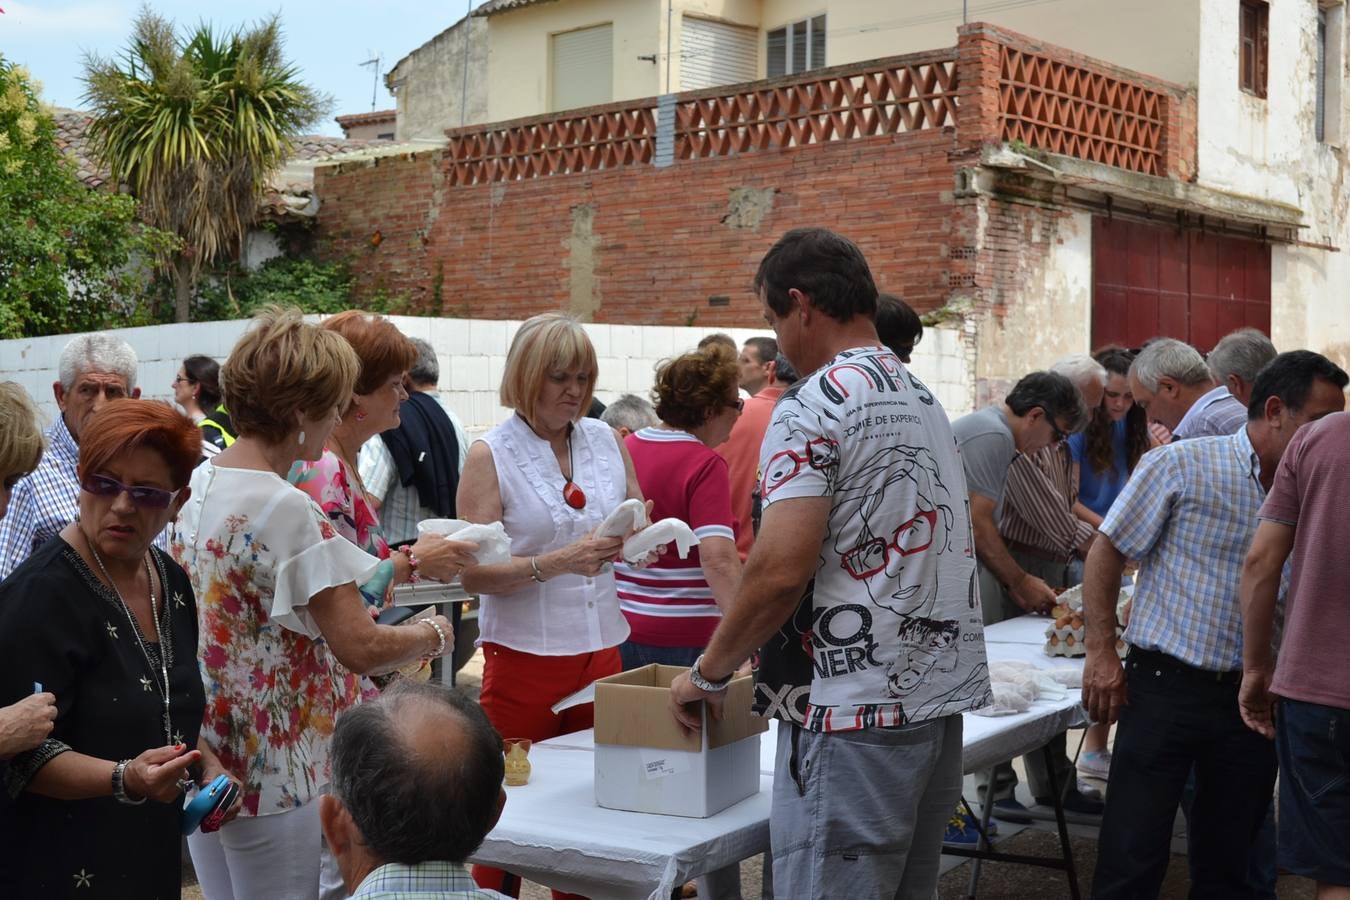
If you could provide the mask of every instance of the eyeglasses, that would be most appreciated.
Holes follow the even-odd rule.
[[[172,383],[176,386],[177,384],[186,382],[191,384],[191,379],[187,377],[183,376],[176,376]]]
[[[81,483],[82,489],[92,495],[107,498],[115,498],[123,492],[128,494],[133,504],[140,508],[166,509],[180,491],[168,491],[157,488],[138,486],[127,486],[111,478],[100,475],[88,475]]]
[[[1053,442],[1058,443],[1063,441],[1068,437],[1068,433],[1061,430],[1055,421],[1053,417],[1045,407],[1039,407],[1045,416],[1045,420],[1051,427],[1053,435]]]
[[[743,398],[737,398],[734,402],[725,404],[727,407],[736,409],[738,413],[743,412],[745,402]]]

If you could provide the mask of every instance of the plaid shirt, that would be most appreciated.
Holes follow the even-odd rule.
[[[12,492],[7,515],[0,522],[0,579],[5,578],[36,549],[56,535],[77,517],[80,487],[76,473],[79,452],[78,446],[65,424],[63,415],[58,414],[53,425],[46,430],[47,446],[36,469],[17,482]]]
[[[495,891],[479,888],[463,865],[447,861],[427,861],[411,866],[393,862],[381,866],[366,876],[350,900],[496,900],[505,896]]]
[[[1120,552],[1141,562],[1131,618],[1123,639],[1131,645],[1162,652],[1195,667],[1212,671],[1234,671],[1242,668],[1242,621],[1238,593],[1243,561],[1257,525],[1257,515],[1266,494],[1259,480],[1260,464],[1245,427],[1230,436],[1199,438],[1172,443],[1145,454],[1099,528]]]
[[[1203,395],[1191,406],[1173,431],[1173,440],[1193,439],[1198,437],[1231,435],[1242,429],[1248,419],[1248,412],[1238,399],[1231,394],[1226,386],[1220,385]]]

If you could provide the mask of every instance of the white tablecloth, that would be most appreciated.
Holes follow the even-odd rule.
[[[674,887],[691,878],[763,852],[768,846],[768,825],[777,723],[761,737],[761,793],[706,819],[653,815],[605,809],[594,804],[593,731],[579,732],[536,744],[529,753],[533,771],[528,785],[507,789],[508,799],[501,819],[472,860],[509,870],[529,880],[599,900],[643,898],[666,900]],[[1076,689],[1060,702],[1038,701],[1027,712],[1005,717],[964,716],[963,770],[969,773],[1034,750],[1065,729],[1085,722]],[[1047,619],[1025,617],[986,628],[989,660],[1029,660],[1049,668],[1059,665],[1082,665],[1081,661],[1050,659],[1039,650]],[[1024,639],[1033,629],[1027,620],[1038,624],[1042,635],[1036,644]]]

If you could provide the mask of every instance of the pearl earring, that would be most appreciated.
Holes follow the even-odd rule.
[[[304,445],[306,437],[305,430],[300,430],[298,434],[298,444],[302,446]]]

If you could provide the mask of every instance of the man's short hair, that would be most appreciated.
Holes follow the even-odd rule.
[[[788,231],[766,254],[760,263],[753,285],[776,315],[786,315],[793,306],[788,291],[795,288],[806,295],[817,309],[839,322],[847,322],[856,316],[875,317],[877,289],[864,255],[851,240],[823,228],[800,228]]]
[[[1230,375],[1235,375],[1248,384],[1254,382],[1259,372],[1278,355],[1273,344],[1267,336],[1255,328],[1243,328],[1230,333],[1221,339],[1207,356],[1206,360],[1209,370],[1216,381],[1224,384]]]
[[[1297,350],[1278,354],[1256,377],[1248,410],[1249,421],[1262,418],[1267,400],[1273,396],[1278,397],[1284,406],[1294,412],[1301,410],[1306,403],[1316,380],[1323,379],[1343,390],[1350,384],[1350,378],[1344,370],[1323,355],[1307,350]]]
[[[758,360],[762,364],[766,364],[775,360],[778,354],[778,344],[774,338],[761,336],[746,339],[745,346],[754,349]]]
[[[1170,338],[1160,338],[1147,342],[1132,362],[1131,371],[1142,385],[1150,392],[1158,392],[1161,377],[1168,377],[1182,385],[1195,386],[1212,382],[1213,378],[1203,358],[1195,348],[1184,342]]]
[[[65,346],[59,358],[58,369],[60,383],[65,391],[71,391],[80,375],[90,372],[119,375],[124,378],[128,392],[136,387],[138,358],[133,348],[124,340],[105,333],[91,333],[76,337]]]
[[[775,374],[775,380],[790,385],[800,380],[800,375],[785,355],[780,352],[776,357]]]
[[[348,811],[370,850],[382,861],[413,865],[433,859],[463,863],[480,845],[493,824],[505,772],[501,739],[479,706],[456,691],[434,684],[401,680],[378,697],[348,710],[338,719],[331,743],[332,793]],[[450,758],[407,743],[406,715],[401,709],[408,704],[442,704],[461,722],[463,733],[458,754]]]
[[[1087,424],[1088,412],[1084,398],[1076,386],[1066,376],[1053,372],[1037,371],[1022,377],[1005,398],[1005,402],[1015,415],[1020,417],[1037,408],[1042,409],[1056,427],[1072,433],[1080,431]]]
[[[1057,360],[1051,367],[1050,371],[1063,375],[1081,390],[1085,386],[1094,382],[1103,387],[1107,378],[1107,371],[1098,361],[1088,354],[1074,354]]]
[[[439,380],[439,365],[436,352],[429,342],[420,338],[408,338],[416,349],[417,355],[408,370],[409,380],[415,385],[437,385]]]
[[[883,293],[878,296],[875,317],[875,325],[880,342],[898,355],[904,356],[909,355],[921,340],[924,328],[919,316],[905,301],[893,295]],[[907,347],[907,352],[900,352]]]
[[[609,404],[600,419],[614,429],[625,428],[630,432],[636,432],[644,428],[656,425],[659,420],[652,404],[647,400],[637,395],[629,393],[621,396]]]
[[[721,332],[715,332],[707,335],[700,339],[696,348],[701,350],[712,344],[720,344],[729,347],[735,353],[738,349],[734,340],[731,336]]]

